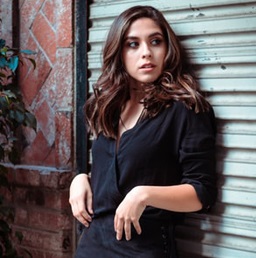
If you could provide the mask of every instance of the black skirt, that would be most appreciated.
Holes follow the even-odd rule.
[[[138,235],[133,227],[132,230],[132,240],[126,241],[124,237],[121,241],[116,240],[116,234],[114,230],[114,220],[113,216],[105,216],[102,218],[94,218],[94,219],[89,228],[84,229],[78,244],[75,258],[91,258],[95,257],[100,258],[177,258],[174,237],[174,227],[172,224],[165,221],[157,221],[146,219],[141,219],[140,223],[142,230],[142,234]]]

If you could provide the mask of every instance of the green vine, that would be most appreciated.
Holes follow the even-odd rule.
[[[8,180],[8,172],[4,164],[6,162],[16,163],[19,161],[20,151],[18,147],[19,140],[18,133],[20,128],[27,126],[36,130],[36,120],[33,114],[27,110],[23,102],[21,93],[17,82],[16,71],[19,65],[23,63],[26,59],[32,64],[34,69],[36,68],[36,63],[30,56],[35,54],[35,52],[28,50],[23,50],[11,48],[7,46],[5,40],[0,39],[0,163],[1,161],[0,168],[0,257],[7,258],[17,258],[32,257],[28,251],[24,250],[22,255],[16,250],[13,242],[14,238],[21,242],[23,237],[21,233],[12,231],[11,223],[14,221],[15,211],[5,200],[6,193],[12,189]]]

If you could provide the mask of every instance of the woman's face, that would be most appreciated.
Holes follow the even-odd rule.
[[[132,85],[130,86],[135,87],[141,85],[141,83],[150,83],[155,81],[161,74],[163,70],[164,65],[164,61],[167,51],[167,45],[162,31],[158,25],[150,18],[140,18],[132,23],[126,34],[125,34],[123,46],[122,53],[123,64],[127,72],[133,80],[131,80]]]

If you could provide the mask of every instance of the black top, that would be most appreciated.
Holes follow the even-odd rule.
[[[206,112],[197,114],[192,110],[187,109],[182,102],[175,102],[172,106],[167,108],[155,117],[145,119],[139,122],[131,129],[122,134],[117,151],[115,139],[108,138],[100,134],[98,138],[93,141],[92,152],[93,159],[91,184],[92,182],[94,218],[109,214],[114,214],[116,209],[127,193],[134,187],[140,185],[168,186],[187,183],[192,185],[195,189],[197,194],[203,205],[203,209],[207,209],[215,202],[217,191],[216,192],[215,155],[215,120],[213,110]],[[180,216],[179,213],[175,213],[150,207],[148,206],[141,217],[148,219],[153,218],[159,220],[172,219],[174,214]]]

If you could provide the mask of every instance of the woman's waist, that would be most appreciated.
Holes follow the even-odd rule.
[[[173,212],[167,210],[159,209],[152,207],[147,207],[144,211],[140,219],[140,221],[144,222],[146,226],[148,222],[150,225],[155,224],[156,226],[161,225],[174,225],[178,224],[183,221],[184,215],[183,213],[179,213]],[[114,219],[115,212],[117,207],[107,208],[109,209],[101,207],[103,208],[97,209],[95,206],[93,218],[99,220],[107,220],[111,221],[111,219]]]
[[[165,239],[173,239],[174,237],[175,224],[171,220],[161,219],[152,219],[142,216],[139,221],[142,231],[142,232],[139,236],[131,223],[131,231],[132,239],[136,241],[149,241],[153,243],[159,242],[159,244]],[[114,214],[106,214],[101,216],[95,216],[92,221],[90,226],[93,231],[98,233],[104,231],[111,239],[111,237],[115,238],[116,234],[114,230]],[[123,236],[124,239],[124,233]]]
[[[168,227],[170,226],[171,227],[176,225],[176,219],[173,215],[172,217],[169,213],[169,216],[154,216],[145,212],[144,212],[142,216],[140,217],[139,222],[140,223],[142,228],[146,228],[150,227],[151,229],[156,228],[156,229],[163,226]],[[93,221],[97,224],[106,223],[104,224],[112,225],[113,227],[115,213],[110,211],[108,212],[107,212],[99,214],[95,213],[93,216]]]

